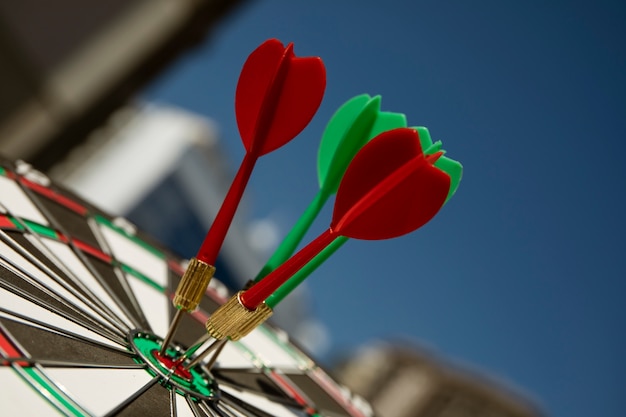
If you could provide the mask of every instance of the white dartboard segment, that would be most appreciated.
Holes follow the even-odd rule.
[[[140,306],[147,318],[153,332],[157,335],[164,337],[169,327],[170,321],[169,310],[171,303],[167,297],[165,297],[163,293],[147,283],[136,277],[126,274],[128,282]]]
[[[46,368],[45,373],[48,377],[56,382],[57,386],[84,408],[96,416],[102,416],[114,409],[151,381],[152,377],[142,369],[114,369],[64,368]]]
[[[64,266],[70,270],[73,275],[79,279],[88,290],[92,293],[110,309],[116,314],[116,318],[123,321],[129,330],[134,327],[131,320],[128,317],[121,309],[107,291],[103,287],[97,279],[78,257],[73,250],[63,243],[48,239],[41,239],[43,243],[54,255],[58,261],[62,262]]]
[[[130,239],[123,234],[107,225],[101,224],[100,230],[113,254],[117,260],[124,264],[129,266],[152,280],[158,285],[162,287],[167,287],[168,281],[168,269],[167,262],[161,257]]]
[[[0,176],[0,203],[11,216],[35,222],[44,225],[49,225],[48,221],[16,182],[4,176]]]
[[[0,403],[2,407],[1,415],[6,416],[44,416],[51,415],[51,403],[33,386],[28,383],[16,370],[11,367],[0,366]]]
[[[95,343],[119,349],[126,349],[126,345],[114,341],[98,333],[94,330],[89,329],[69,320],[61,315],[48,309],[42,307],[14,294],[3,288],[0,288],[0,307],[8,312],[8,314],[14,313],[20,316],[27,317],[35,321],[38,321],[50,326],[71,337],[77,335],[87,339]]]

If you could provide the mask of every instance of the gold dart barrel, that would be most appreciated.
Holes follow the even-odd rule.
[[[192,312],[197,308],[215,271],[215,267],[195,258],[192,258],[177,288],[173,299],[173,303],[176,308],[188,312]]]
[[[241,302],[239,297],[244,291],[240,291],[213,313],[206,322],[206,328],[208,333],[215,339],[220,340],[226,337],[235,342],[245,336],[270,317],[273,313],[272,309],[264,303],[260,304],[255,310],[248,310]]]

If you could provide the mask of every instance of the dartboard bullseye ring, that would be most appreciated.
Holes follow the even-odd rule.
[[[178,369],[172,361],[159,356],[158,350],[174,313],[170,300],[184,270],[184,262],[156,244],[123,219],[112,217],[51,182],[45,176],[23,163],[13,163],[0,159],[0,415],[7,416],[200,416],[294,416],[367,417],[372,415],[370,408],[361,400],[350,395],[289,340],[285,333],[268,325],[261,326],[240,341],[227,343],[211,371],[202,366],[190,370]],[[185,349],[205,333],[204,324],[207,317],[230,296],[225,287],[214,279],[197,311],[184,317],[168,352],[174,357],[178,349]]]

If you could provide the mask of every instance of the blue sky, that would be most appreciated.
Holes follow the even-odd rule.
[[[203,46],[185,56],[144,92],[143,98],[181,106],[215,119],[234,169],[244,154],[234,119],[233,98],[239,71],[248,54],[265,39],[273,37],[294,43],[297,56],[321,55],[327,70],[327,92],[319,111],[305,131],[288,146],[259,160],[247,193],[255,217],[275,219],[286,232],[316,192],[316,154],[322,130],[336,108],[349,98],[360,93],[382,94],[382,110],[406,113],[410,125],[427,125],[434,140],[442,140],[449,156],[464,163],[464,178],[456,195],[428,225],[410,235],[384,242],[350,241],[309,279],[312,312],[328,326],[334,344],[323,362],[373,340],[402,338],[422,345],[444,357],[489,372],[530,396],[550,415],[576,417],[625,415],[626,361],[620,356],[626,349],[626,282],[624,199],[626,171],[622,158],[626,128],[626,7],[618,2],[473,2],[333,1],[300,2],[272,0],[250,3],[222,23]],[[307,236],[309,241],[329,225],[331,212],[328,206]]]

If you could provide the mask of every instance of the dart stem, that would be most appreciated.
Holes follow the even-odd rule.
[[[183,368],[187,370],[192,368],[202,361],[205,358],[213,351],[217,349],[216,355],[219,355],[219,353],[228,339],[224,339],[220,340],[216,340],[211,343],[207,348],[196,357],[188,364]]]
[[[210,339],[210,335],[206,334],[202,336],[197,340],[185,351],[183,353],[180,357],[177,358],[177,363],[182,363],[188,358],[194,354],[206,341]]]
[[[335,239],[340,236],[329,228],[280,266],[255,285],[241,294],[240,299],[243,306],[249,310],[254,310],[268,297],[274,292],[302,267],[312,259]]]
[[[176,312],[168,330],[168,332],[159,351],[160,355],[164,356],[170,343],[172,340],[176,330],[183,315],[183,310],[178,309]]]
[[[207,363],[206,366],[207,369],[211,370],[225,346],[228,341],[228,339],[224,339],[220,341],[219,340],[219,345]]]
[[[320,190],[316,195],[307,208],[290,231],[285,237],[281,243],[258,274],[254,280],[256,283],[260,281],[271,272],[276,269],[279,265],[287,260],[295,251],[297,247],[326,202],[329,198],[329,194]]]
[[[276,305],[280,302],[308,277],[320,265],[349,240],[350,239],[344,236],[339,236],[316,256],[290,278],[265,300],[268,307],[274,309]]]
[[[257,159],[258,158],[247,152],[217,215],[212,224],[197,254],[198,259],[210,265],[214,265],[229,228],[231,224],[240,201]]]

